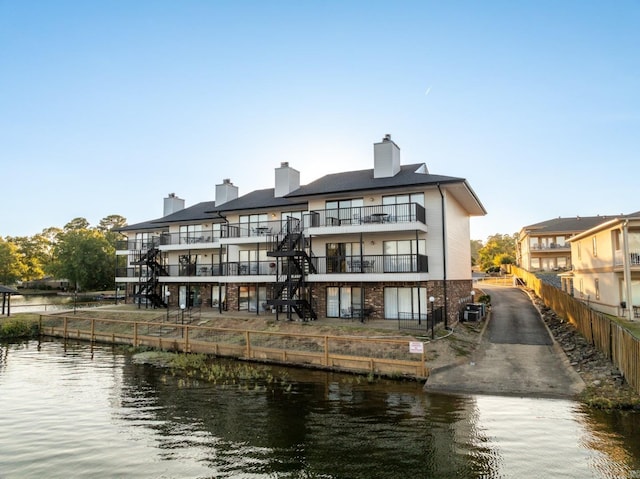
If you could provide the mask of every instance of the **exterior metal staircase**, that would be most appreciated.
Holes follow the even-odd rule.
[[[166,308],[167,305],[159,291],[159,277],[169,275],[164,266],[160,263],[159,258],[161,252],[153,241],[146,252],[140,251],[140,257],[131,264],[140,266],[139,285],[137,293],[133,297],[139,300],[143,298],[147,300],[147,304],[151,305],[155,308]],[[146,273],[144,276],[142,266],[146,266]]]
[[[315,273],[316,269],[306,251],[306,240],[303,233],[300,220],[293,218],[287,218],[286,233],[272,236],[269,250],[266,255],[277,259],[277,280],[271,291],[271,299],[267,300],[267,304],[275,308],[278,313],[282,310],[286,311],[288,320],[292,320],[294,311],[300,320],[307,321],[317,319],[317,315],[313,308],[313,304],[310,286],[306,283],[306,278],[309,273]]]

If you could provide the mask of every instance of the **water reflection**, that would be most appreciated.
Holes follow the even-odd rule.
[[[639,459],[638,415],[587,412],[571,401],[496,397],[460,397],[423,393],[420,383],[381,381],[371,385],[356,376],[301,370],[286,370],[287,383],[217,385],[170,375],[169,371],[133,362],[130,358],[107,347],[55,342],[0,346],[0,389],[4,403],[0,411],[0,477],[117,477],[394,478],[405,477],[462,478],[493,477],[510,478],[537,477],[598,478],[633,477]],[[279,378],[285,369],[272,367],[273,375]]]

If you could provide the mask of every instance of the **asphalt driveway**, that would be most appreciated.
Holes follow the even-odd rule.
[[[564,353],[553,339],[532,302],[526,293],[516,287],[483,286],[483,290],[491,296],[491,313],[479,346],[473,355],[462,363],[433,370],[426,383],[425,390],[469,394],[485,394],[554,397],[572,397],[584,389],[584,382],[571,367]]]

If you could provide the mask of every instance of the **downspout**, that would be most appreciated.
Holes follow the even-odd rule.
[[[628,239],[628,220],[623,221],[623,266],[624,270],[623,272],[626,291],[627,307],[627,317],[631,322],[634,318],[633,317],[632,289],[630,264],[630,257]]]
[[[448,312],[447,285],[447,273],[446,250],[446,243],[445,220],[445,199],[441,188],[440,183],[437,183],[437,187],[441,197],[441,210],[442,232],[443,272],[443,283],[444,305],[444,323],[445,329],[447,328]]]

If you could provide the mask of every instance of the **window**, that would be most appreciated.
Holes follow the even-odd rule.
[[[151,238],[149,233],[136,233],[135,236],[135,246],[132,248],[128,248],[138,250],[148,249],[149,246],[151,242]]]
[[[597,257],[597,238],[594,236],[592,239],[592,245],[593,253],[593,257]]]
[[[583,298],[584,296],[584,289],[583,284],[583,280],[582,277],[579,281],[579,285],[580,297]]]
[[[240,227],[240,236],[244,237],[251,236],[258,234],[258,228],[268,228],[268,215],[265,213],[263,214],[240,215],[239,219]]]
[[[564,247],[566,246],[565,239],[565,237],[563,236],[557,236],[555,239],[556,246],[559,248]]]
[[[613,237],[614,249],[616,251],[620,251],[621,247],[621,238],[620,240],[621,231],[619,230],[614,230],[612,233]]]
[[[226,288],[215,285],[216,286],[211,286],[211,307],[218,307],[221,303],[224,309],[226,305]]]
[[[565,257],[558,257],[557,260],[557,267],[560,268],[566,268],[568,263],[567,258]]]
[[[581,260],[581,242],[578,242],[576,245],[577,255],[578,259]]]
[[[202,225],[183,225],[179,227],[180,244],[187,244],[196,242],[200,240],[202,236]]]
[[[426,254],[426,244],[425,240],[392,240],[383,242],[384,268],[384,272],[417,272],[417,254]]]
[[[304,212],[300,211],[288,211],[281,213],[281,231],[286,233],[287,229],[287,224],[290,218],[292,222],[292,228],[295,228],[294,223],[302,223]]]
[[[361,272],[359,268],[361,249],[360,243],[353,242],[355,243],[327,243],[326,246],[327,273],[346,272]]]
[[[594,281],[595,293],[596,300],[599,300],[600,298],[599,281],[600,280],[596,278]]]
[[[535,250],[540,249],[539,242],[539,238],[537,237],[530,237],[529,241],[531,250]]]
[[[536,270],[540,269],[540,259],[538,258],[531,258],[530,262],[530,266],[532,270]]]
[[[179,255],[179,276],[190,276],[195,275],[196,269],[196,265],[197,255],[190,256],[192,255]]]
[[[239,286],[238,295],[238,306],[240,311],[250,311],[254,312],[258,310],[261,311],[265,311],[267,295],[266,294],[266,286],[247,285],[245,286]]]
[[[392,195],[383,197],[383,205],[402,204],[412,203],[416,203],[424,207],[424,193],[420,192],[421,193],[415,193],[400,195]]]
[[[327,317],[335,317],[350,318],[359,313],[362,308],[363,294],[364,290],[359,287],[327,287],[326,291]]]
[[[411,194],[384,196],[383,199],[384,211],[392,221],[410,221],[415,220],[416,214],[416,207],[412,204],[418,204],[424,208],[424,193],[412,193]]]
[[[331,224],[329,220],[331,218],[337,221],[339,220],[340,224],[349,224],[353,221],[358,223],[361,216],[361,209],[363,206],[363,198],[353,198],[355,199],[336,200],[326,201],[325,205],[326,211],[326,216],[327,224]]]
[[[426,319],[427,310],[427,293],[426,288],[408,287],[386,287],[384,291],[384,310],[386,319],[418,319],[416,318]]]
[[[266,274],[266,269],[268,264],[266,250],[239,250],[239,267],[238,274],[242,275],[246,275]]]

